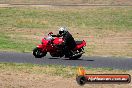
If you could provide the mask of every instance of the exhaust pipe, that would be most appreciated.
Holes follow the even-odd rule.
[[[72,57],[78,56],[86,52],[80,52],[82,53],[74,54]]]

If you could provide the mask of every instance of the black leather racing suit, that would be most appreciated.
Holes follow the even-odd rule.
[[[63,33],[64,45],[64,52],[66,57],[67,57],[71,56],[71,52],[70,51],[76,47],[76,43],[74,39],[71,34],[67,31],[64,35]]]

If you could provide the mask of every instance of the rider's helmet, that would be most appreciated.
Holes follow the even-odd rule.
[[[59,30],[59,34],[62,35],[64,35],[67,31],[66,27],[61,27]]]

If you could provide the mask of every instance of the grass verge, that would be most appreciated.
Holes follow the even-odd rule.
[[[53,76],[56,76],[67,77],[65,78],[70,77],[75,77],[77,73],[78,67],[70,66],[54,65],[42,65],[30,64],[26,64],[20,63],[22,64],[18,63],[20,64],[14,63],[0,63],[0,68],[1,72],[19,72],[23,73],[36,74],[45,74]],[[125,70],[121,70],[109,68],[96,68],[88,67],[84,67],[84,68],[86,71],[86,73],[91,74],[104,74],[109,73],[113,74],[112,73],[116,74],[121,73],[126,73],[130,71]]]

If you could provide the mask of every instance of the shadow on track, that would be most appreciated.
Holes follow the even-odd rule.
[[[50,59],[61,59],[56,57],[50,57],[52,58],[47,58]]]
[[[76,60],[73,59],[71,60],[67,58],[61,59],[63,58],[52,57],[47,59],[52,59],[50,60],[55,59],[65,60],[74,61],[93,61],[95,60],[91,60],[81,59],[74,59]]]
[[[95,60],[91,60],[81,59],[74,59],[76,60],[72,59],[71,61],[93,61]],[[69,59],[61,59],[64,60],[71,60]]]

